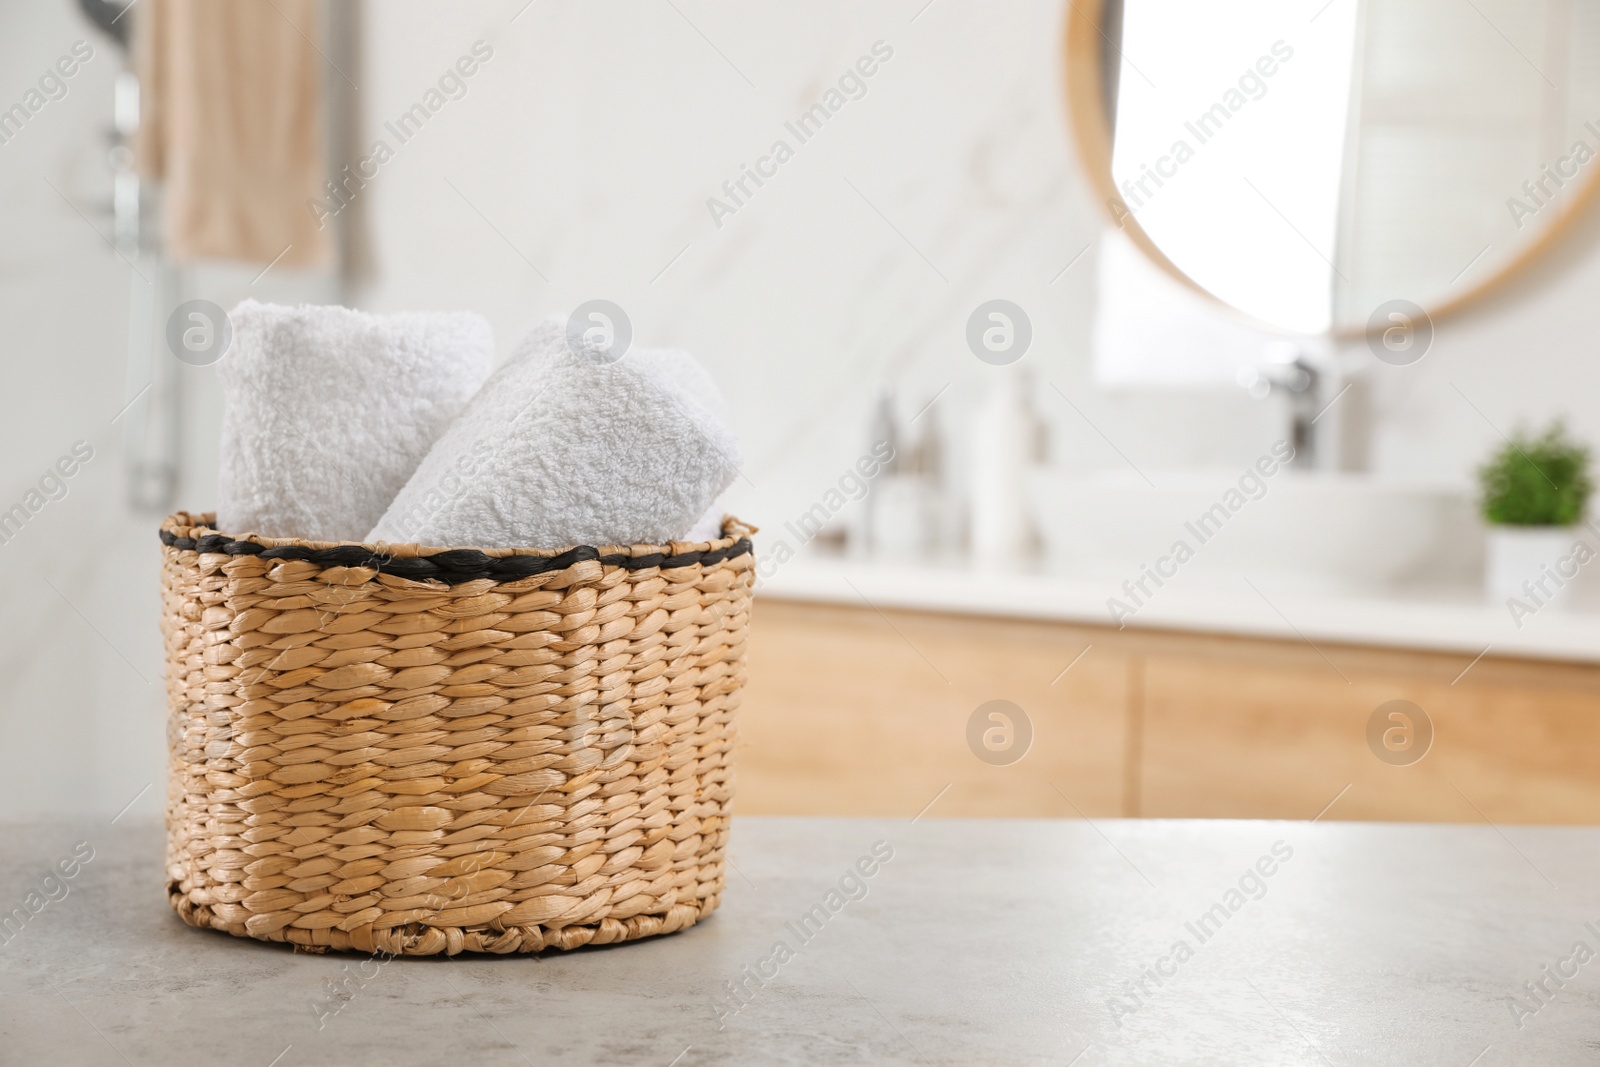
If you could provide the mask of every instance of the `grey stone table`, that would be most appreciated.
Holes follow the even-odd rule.
[[[1075,1064],[1590,1064],[1600,1050],[1600,830],[1265,822],[900,821],[738,818],[723,908],[700,926],[667,938],[548,956],[403,959],[310,955],[185,927],[167,907],[161,884],[161,830],[153,824],[36,824],[0,826],[0,908],[12,915],[0,946],[0,1064],[145,1065],[224,1063],[232,1067],[377,1064],[643,1064],[672,1067],[735,1063]]]

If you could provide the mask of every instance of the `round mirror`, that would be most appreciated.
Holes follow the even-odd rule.
[[[1600,0],[1101,0],[1071,0],[1067,18],[1068,101],[1075,136],[1100,200],[1134,247],[1172,276],[1272,329],[1307,334],[1382,333],[1421,310],[1435,318],[1476,298],[1542,251],[1594,194],[1600,161]]]

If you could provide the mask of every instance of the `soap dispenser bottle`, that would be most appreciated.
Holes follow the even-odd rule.
[[[1029,512],[1026,501],[1026,470],[1035,459],[1038,438],[1036,423],[1025,400],[1023,376],[1018,372],[1002,368],[973,416],[969,472],[970,540],[974,563],[986,568],[1008,568],[1018,566],[1031,548]]]

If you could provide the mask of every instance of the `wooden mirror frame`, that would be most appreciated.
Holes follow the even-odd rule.
[[[1255,318],[1226,302],[1197,283],[1165,255],[1130,212],[1120,220],[1110,204],[1122,201],[1112,174],[1112,136],[1107,117],[1110,112],[1105,90],[1107,81],[1101,64],[1111,41],[1102,29],[1107,0],[1068,0],[1064,39],[1064,84],[1069,132],[1096,199],[1108,220],[1119,228],[1151,262],[1180,284],[1236,319],[1268,333],[1293,336],[1305,335]],[[1431,322],[1436,325],[1443,319],[1472,309],[1556,248],[1591,211],[1600,193],[1600,167],[1595,169],[1540,234],[1494,272],[1457,295],[1432,306],[1422,305]],[[1340,341],[1358,341],[1376,332],[1364,324],[1336,325],[1325,335]]]

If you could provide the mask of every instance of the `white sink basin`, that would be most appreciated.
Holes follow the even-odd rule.
[[[1462,488],[1385,480],[1366,475],[1278,472],[1240,491],[1240,471],[1147,472],[1155,489],[1135,472],[1069,473],[1038,469],[1029,476],[1034,515],[1051,568],[1098,579],[1138,580],[1146,565],[1160,568],[1163,580],[1215,584],[1249,578],[1279,588],[1303,589],[1378,588],[1413,582],[1470,579],[1482,546],[1469,495]],[[1180,563],[1180,543],[1187,545],[1190,557]]]

